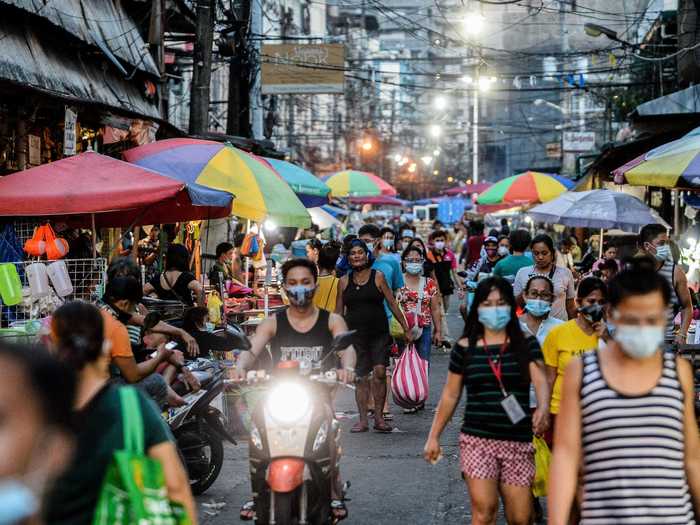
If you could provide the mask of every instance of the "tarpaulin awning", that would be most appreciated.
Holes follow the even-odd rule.
[[[473,206],[471,199],[460,197],[447,197],[440,200],[438,204],[437,219],[444,224],[452,224],[460,220],[466,210],[470,210]]]
[[[78,155],[5,176],[0,178],[0,216],[34,217],[75,216],[88,216],[95,214],[96,222],[102,226],[119,226],[133,224],[169,223],[185,220],[225,217],[230,211],[232,195],[228,194],[228,203],[224,206],[196,206],[191,203],[186,184],[148,169],[93,152],[86,152]]]

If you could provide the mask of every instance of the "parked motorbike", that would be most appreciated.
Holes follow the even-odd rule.
[[[201,388],[198,392],[185,393],[185,384],[178,383],[172,386],[186,401],[185,406],[169,409],[166,419],[175,437],[178,449],[189,476],[192,492],[196,495],[202,494],[216,481],[223,465],[224,455],[223,441],[227,441],[235,445],[236,441],[225,428],[223,414],[216,408],[211,405],[212,401],[224,391],[224,372],[216,360],[205,358],[199,358],[184,365],[200,380]],[[237,343],[237,349],[248,349],[250,344],[238,327],[231,325],[226,328],[227,335],[233,335]]]
[[[315,374],[306,363],[288,361],[282,363],[272,376],[261,377],[255,372],[251,372],[250,381],[268,381],[269,390],[253,410],[249,450],[250,472],[254,495],[257,525],[280,525],[304,524],[323,525],[333,523],[331,508],[331,487],[336,481],[341,451],[339,427],[330,404],[330,388],[339,384],[335,371]],[[333,339],[331,350],[332,354],[348,347],[352,342],[354,331],[344,333]]]

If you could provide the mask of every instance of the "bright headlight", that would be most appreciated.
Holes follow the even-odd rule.
[[[284,383],[277,386],[270,392],[267,402],[267,409],[273,419],[282,424],[291,424],[299,420],[305,416],[310,408],[310,398],[306,389],[301,385],[294,383]]]
[[[250,435],[252,444],[259,450],[263,449],[261,436],[257,427],[254,423],[251,429],[251,433]]]

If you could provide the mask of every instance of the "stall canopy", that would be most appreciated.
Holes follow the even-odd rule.
[[[79,216],[85,217],[88,225],[90,216],[94,214],[96,223],[101,226],[124,226],[132,224],[168,223],[186,220],[226,217],[230,210],[232,195],[224,192],[219,192],[209,205],[194,205],[186,184],[148,169],[93,152],[86,152],[78,155],[26,170],[0,178],[0,216],[30,217]]]

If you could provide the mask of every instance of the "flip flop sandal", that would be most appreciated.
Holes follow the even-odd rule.
[[[255,507],[255,502],[251,500],[246,502],[241,508],[239,517],[241,521],[250,521],[254,520],[256,516]]]
[[[383,422],[380,424],[375,423],[373,430],[378,433],[390,433],[393,431],[393,427]]]
[[[383,419],[386,421],[393,421],[394,417],[390,412],[383,412]]]
[[[347,508],[343,500],[331,500],[331,511],[335,522],[338,522],[347,519],[349,515]]]
[[[369,431],[369,427],[358,422],[354,425],[353,426],[350,431],[352,433],[362,433],[367,432]]]

